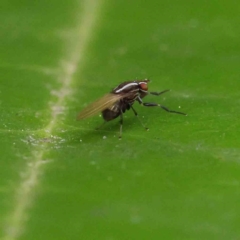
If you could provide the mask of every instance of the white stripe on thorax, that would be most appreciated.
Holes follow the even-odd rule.
[[[118,93],[125,89],[129,87],[129,86],[138,85],[138,83],[128,83],[128,84],[124,86],[116,91],[114,92]]]

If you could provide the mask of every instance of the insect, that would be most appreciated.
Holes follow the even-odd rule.
[[[144,102],[142,100],[145,96],[149,94],[158,96],[170,90],[165,90],[161,92],[148,92],[148,82],[151,80],[146,79],[144,80],[127,81],[122,83],[115,88],[109,93],[105,95],[101,98],[89,105],[78,114],[77,119],[79,120],[87,118],[92,116],[98,113],[98,112],[102,112],[102,116],[105,123],[114,119],[120,116],[120,129],[119,138],[123,137],[122,136],[123,117],[123,113],[127,110],[132,109],[136,117],[139,117],[136,111],[133,107],[134,102],[136,101],[143,106],[150,107],[160,107],[164,110],[170,113],[173,113],[185,115],[187,114],[180,112],[171,110],[161,104]],[[149,129],[143,124],[139,118],[138,118],[143,127],[147,130]]]

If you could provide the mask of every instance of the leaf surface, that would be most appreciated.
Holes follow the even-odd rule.
[[[239,226],[240,141],[239,136],[239,91],[240,87],[239,74],[239,10],[234,1],[202,2],[181,1],[161,2],[155,0],[134,2],[94,0],[60,2],[56,1],[14,1],[2,1],[0,20],[1,45],[0,112],[1,165],[0,170],[0,238],[5,240],[20,239],[28,240],[57,239],[188,239],[238,239],[240,233]],[[147,133],[131,111],[124,114],[123,139],[118,141],[119,124],[118,120],[111,121],[98,131],[93,130],[102,123],[101,117],[97,116],[81,121],[76,121],[76,114],[87,105],[105,94],[122,82],[136,78],[141,79],[150,78],[149,91],[173,90],[161,96],[147,96],[144,101],[157,102],[171,109],[188,113],[188,116],[169,114],[158,107],[149,108],[134,104],[140,120],[150,128]]]

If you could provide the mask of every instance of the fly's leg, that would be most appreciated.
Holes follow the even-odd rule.
[[[186,116],[187,114],[180,112],[168,109],[168,108],[160,104],[154,103],[145,103],[141,101],[143,100],[139,97],[138,96],[137,101],[142,105],[148,107],[160,107],[164,110],[170,113],[174,113],[184,115]]]
[[[95,130],[99,130],[100,129],[104,126],[107,121],[104,121],[99,127],[95,128]]]
[[[138,116],[138,113],[136,111],[132,106],[131,104],[130,106],[134,113],[137,118],[143,127],[148,131],[150,129],[144,125],[141,120]]]
[[[148,107],[156,107],[154,106],[160,107],[166,111],[170,113],[174,113],[184,115],[186,116],[188,114],[185,114],[185,113],[172,110],[171,110],[164,106],[160,104],[154,103],[141,103],[141,105]]]
[[[153,95],[158,96],[171,90],[168,89],[166,90],[165,90],[161,92],[149,92],[149,94]]]
[[[123,114],[121,110],[120,117],[120,128],[119,137],[119,141],[122,137],[122,133],[123,119]]]

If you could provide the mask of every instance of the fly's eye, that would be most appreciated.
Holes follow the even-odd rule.
[[[147,83],[143,82],[144,83],[140,83],[140,88],[145,91],[149,90],[148,89]]]

